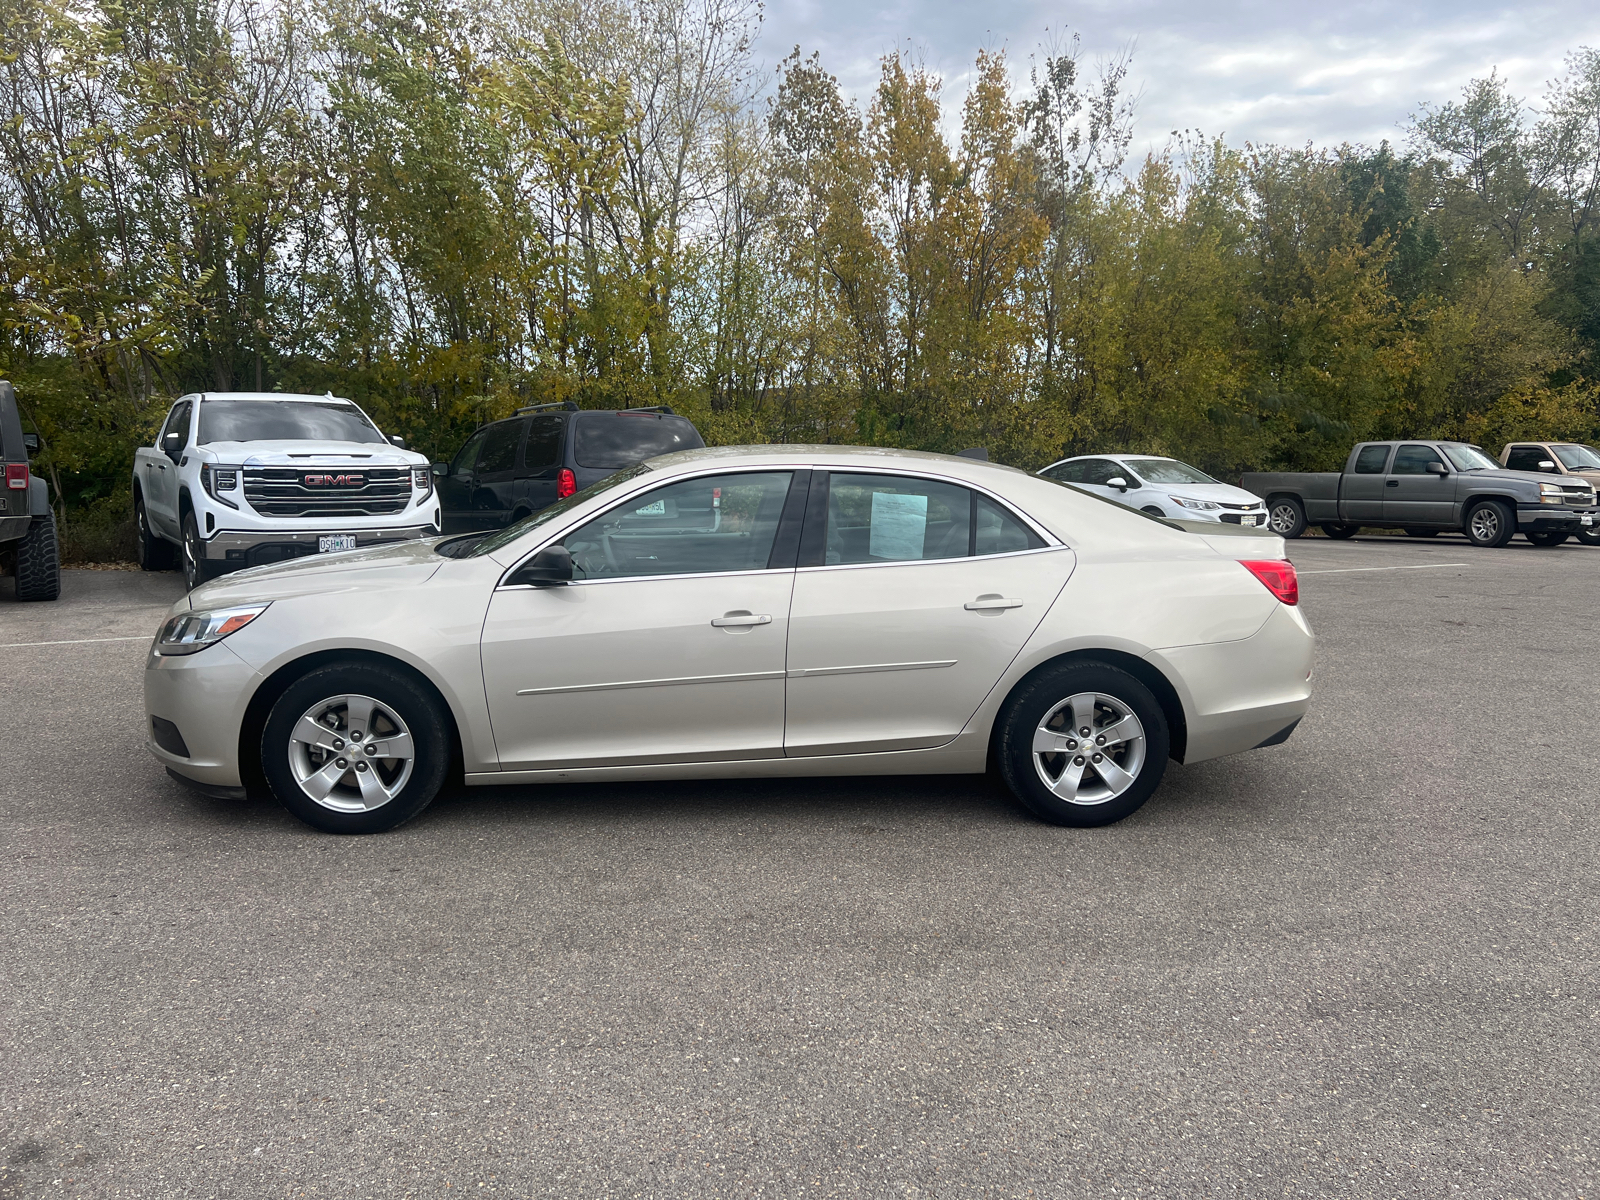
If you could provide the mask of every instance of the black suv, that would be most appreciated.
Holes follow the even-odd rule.
[[[566,402],[522,408],[511,418],[482,426],[471,435],[449,464],[437,463],[433,466],[442,507],[444,532],[455,533],[497,529],[542,509],[620,469],[659,455],[703,447],[704,442],[692,423],[666,406],[617,410],[579,410],[576,404]]]
[[[0,488],[0,572],[16,574],[16,599],[26,601],[58,599],[60,587],[60,562],[56,525],[45,480],[31,472],[29,453],[39,448],[38,435],[23,433],[14,391],[10,382],[0,381],[0,469],[3,473],[3,484]]]

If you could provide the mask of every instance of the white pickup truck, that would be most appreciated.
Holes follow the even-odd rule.
[[[132,484],[141,566],[147,570],[170,569],[178,559],[190,589],[224,572],[310,554],[351,550],[381,543],[434,535],[440,532],[440,510],[427,458],[384,436],[357,404],[331,396],[231,392],[187,395],[174,404],[153,445],[136,450]]]

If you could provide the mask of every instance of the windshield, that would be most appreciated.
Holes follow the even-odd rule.
[[[1600,455],[1593,447],[1577,444],[1553,445],[1552,450],[1561,463],[1570,470],[1600,469]]]
[[[583,468],[615,470],[655,457],[676,451],[703,447],[703,441],[691,423],[682,417],[646,413],[599,413],[579,416],[575,421],[575,462]]]
[[[197,443],[287,440],[292,441],[334,441],[384,444],[386,439],[354,404],[336,401],[281,401],[265,400],[225,401],[201,402]]]
[[[1130,458],[1123,460],[1127,467],[1133,470],[1144,482],[1167,484],[1215,484],[1219,482],[1189,465],[1170,458]]]
[[[1458,471],[1468,471],[1482,469],[1501,469],[1501,464],[1489,457],[1480,447],[1457,443],[1441,443],[1440,448]]]
[[[488,554],[514,541],[530,531],[615,486],[650,470],[647,466],[641,464],[616,472],[530,516],[485,536],[459,557],[476,557]]]

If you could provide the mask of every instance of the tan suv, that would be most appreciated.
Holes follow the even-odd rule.
[[[1517,442],[1506,444],[1498,460],[1509,469],[1569,476],[1584,480],[1600,489],[1600,450],[1584,444],[1561,443]],[[1600,525],[1579,530],[1577,537],[1588,545],[1600,545]]]

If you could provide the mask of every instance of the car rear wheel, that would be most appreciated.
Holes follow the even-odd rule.
[[[1323,534],[1331,539],[1342,540],[1353,538],[1359,531],[1359,526],[1347,525],[1324,524],[1319,527]]]
[[[1271,531],[1287,539],[1297,538],[1302,535],[1307,525],[1304,509],[1300,502],[1295,497],[1277,497],[1269,501],[1267,523]]]
[[[1081,827],[1099,826],[1117,821],[1136,811],[1156,789],[1164,773],[1169,751],[1169,731],[1164,713],[1148,689],[1132,675],[1102,662],[1076,662],[1048,668],[1027,681],[1008,701],[1000,717],[999,765],[1010,788],[1036,815],[1053,824]]]
[[[174,566],[172,545],[154,533],[150,526],[144,501],[140,497],[135,499],[134,507],[139,565],[143,571],[170,571]]]
[[[18,601],[55,601],[60,594],[60,555],[54,513],[48,512],[32,518],[22,539],[17,543],[15,563],[15,594]]]
[[[273,706],[262,733],[261,767],[274,793],[287,809],[309,825],[329,833],[364,834],[390,830],[420,813],[435,798],[445,780],[450,762],[449,716],[428,689],[400,670],[376,665],[350,663],[316,668],[290,686]]]
[[[1547,531],[1545,532],[1527,532],[1525,536],[1529,542],[1538,547],[1546,548],[1559,546],[1568,540],[1569,534],[1565,532],[1555,531]]]
[[[1504,547],[1515,533],[1515,521],[1513,512],[1505,503],[1495,500],[1481,500],[1472,505],[1466,515],[1464,531],[1469,540],[1476,545],[1488,548]]]

